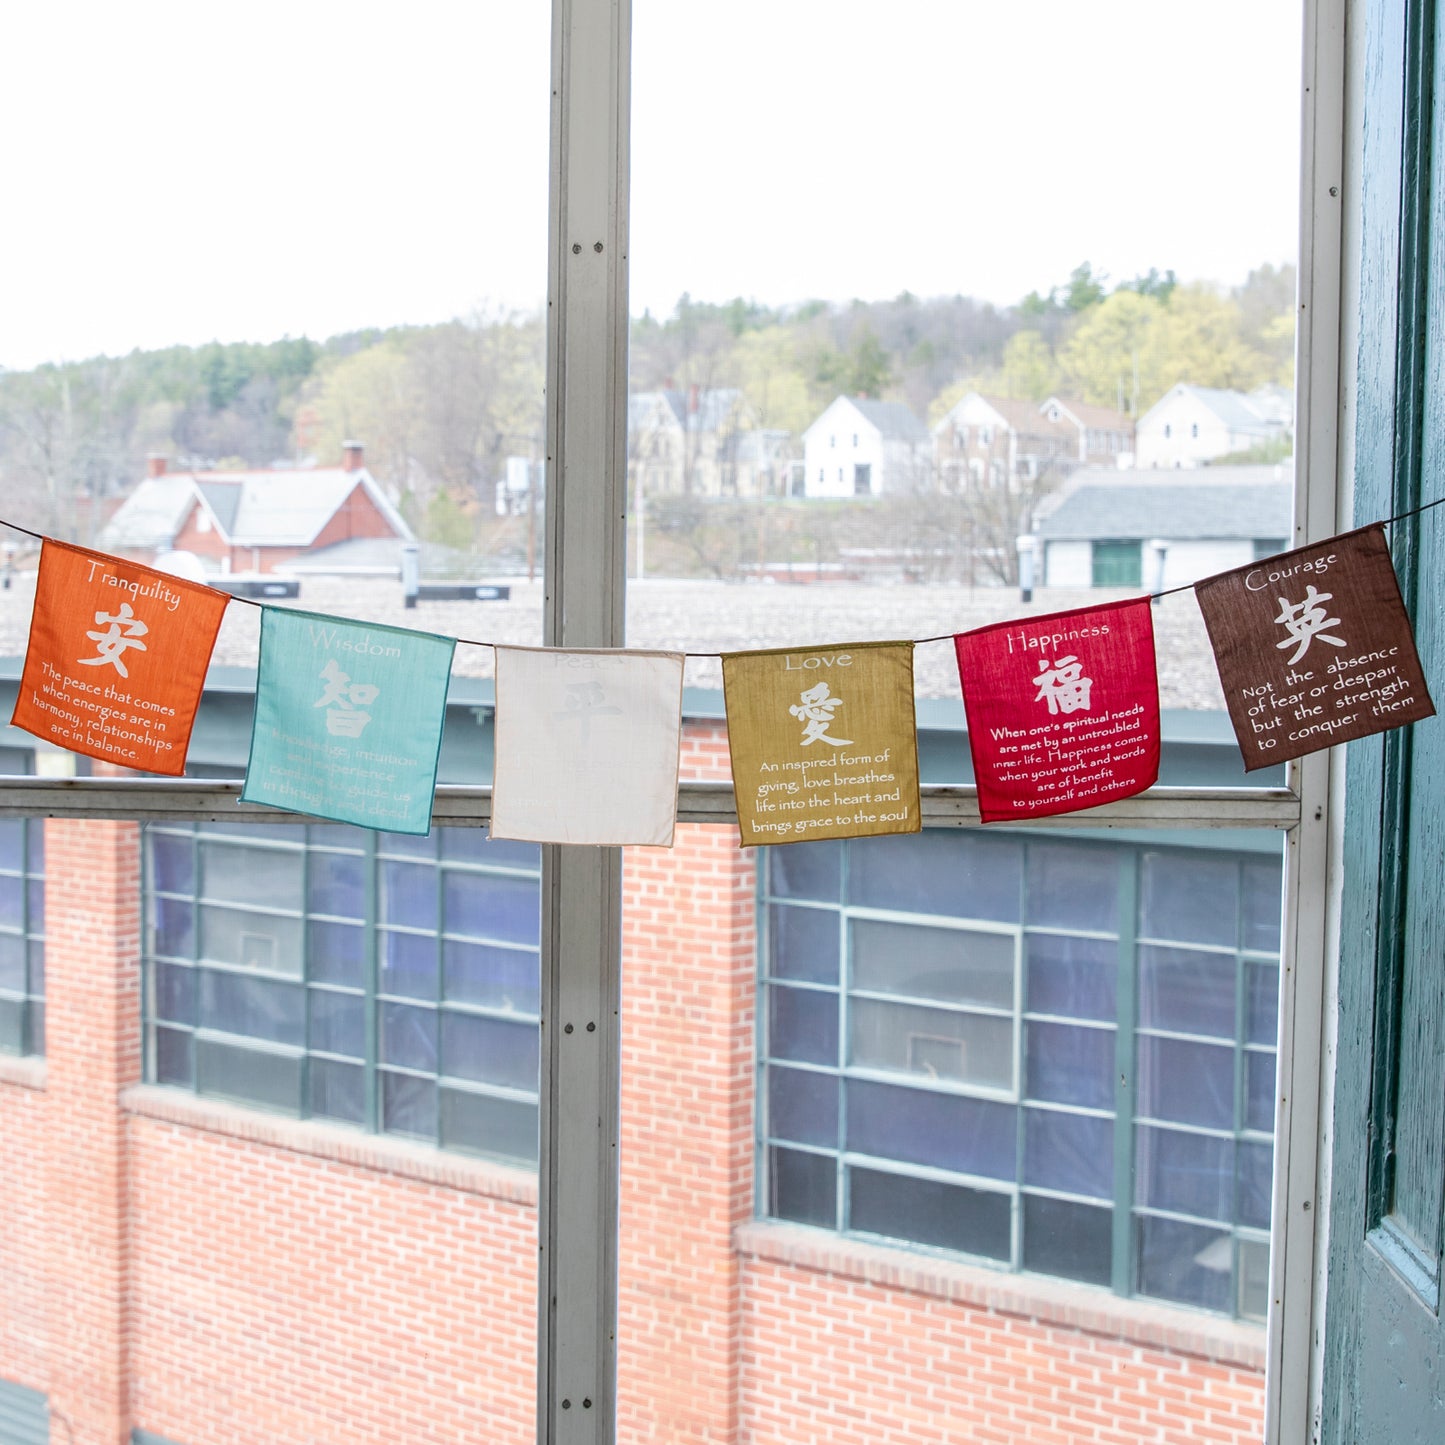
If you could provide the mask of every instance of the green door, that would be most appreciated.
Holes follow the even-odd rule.
[[[1096,588],[1138,588],[1142,583],[1142,543],[1138,540],[1095,540],[1092,545],[1092,586]]]
[[[1445,724],[1438,718],[1348,747],[1344,881],[1322,1437],[1330,1445],[1388,1445],[1445,1441],[1445,1336],[1441,1323],[1440,1269],[1445,1198]],[[1355,517],[1366,522],[1445,495],[1445,145],[1445,60],[1434,0],[1375,0],[1366,10],[1366,78]],[[1445,600],[1439,581],[1445,561],[1445,508],[1391,527],[1394,556],[1437,704],[1445,706]]]

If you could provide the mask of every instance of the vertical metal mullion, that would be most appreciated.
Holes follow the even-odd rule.
[[[1121,850],[1116,990],[1115,1111],[1114,1140],[1114,1196],[1111,1287],[1116,1294],[1130,1296],[1135,1286],[1132,1251],[1137,1073],[1138,962],[1137,957],[1140,852],[1131,848]]]
[[[380,1133],[379,1028],[379,976],[378,897],[381,884],[376,832],[368,830],[364,835],[363,865],[368,885],[364,888],[363,965],[364,1009],[364,1123],[369,1132]]]
[[[624,641],[627,358],[627,237],[631,0],[553,0],[546,421],[548,494],[545,518],[544,643],[559,648],[617,647]],[[622,850],[546,844],[542,850],[542,982],[539,1216],[538,1440],[547,1445],[609,1445],[615,1438]]]

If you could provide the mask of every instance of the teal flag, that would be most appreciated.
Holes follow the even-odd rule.
[[[294,610],[266,607],[263,612],[253,731],[242,799],[390,832],[425,835],[429,831],[454,639]]]

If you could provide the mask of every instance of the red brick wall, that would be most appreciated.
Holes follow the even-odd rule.
[[[43,1080],[43,1068],[28,1061],[15,1061],[0,1055],[0,1217],[5,1223],[0,1252],[0,1377],[42,1391],[48,1383],[48,1330],[46,1276],[46,1095],[37,1087]]]

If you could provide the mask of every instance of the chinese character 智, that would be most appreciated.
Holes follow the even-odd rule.
[[[358,738],[371,720],[371,715],[361,709],[375,702],[380,691],[377,686],[370,684],[353,684],[334,659],[329,661],[319,674],[326,684],[322,696],[313,706],[329,708],[326,717],[328,735]]]
[[[76,659],[79,664],[96,666],[109,663],[114,666],[121,677],[130,676],[122,658],[126,649],[146,651],[146,645],[138,639],[149,633],[148,624],[135,617],[130,603],[123,603],[116,615],[98,611],[94,616],[95,623],[108,627],[105,632],[87,631],[86,636],[96,643],[97,657]]]

